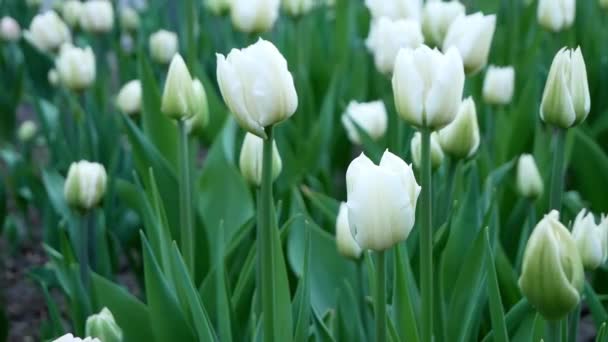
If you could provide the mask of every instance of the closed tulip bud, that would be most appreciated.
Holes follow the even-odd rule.
[[[584,275],[583,266],[575,242],[570,233],[559,221],[559,213],[554,210],[543,218],[536,226],[527,243],[523,258],[522,274],[519,280],[519,286],[523,294],[532,305],[548,320],[558,320],[563,318],[580,302],[580,295],[584,282]]]
[[[31,120],[25,120],[20,126],[17,133],[18,139],[22,142],[27,142],[31,141],[33,137],[37,134],[37,130],[38,130],[36,123]]]
[[[161,64],[166,64],[170,62],[173,57],[177,54],[178,48],[178,38],[176,34],[172,32],[165,30],[159,30],[150,36],[149,41],[150,51],[152,59]]]
[[[139,28],[140,22],[139,14],[136,10],[131,7],[123,7],[120,12],[120,20],[122,28],[129,31],[135,31]]]
[[[596,224],[593,214],[583,209],[578,214],[574,222],[572,234],[577,246],[584,267],[589,270],[593,270],[605,263],[608,257],[608,222],[604,220],[600,224]]]
[[[81,1],[77,0],[68,0],[63,3],[61,12],[62,16],[65,21],[70,27],[74,27],[78,26],[81,17],[83,12],[83,5]]]
[[[17,21],[11,17],[5,16],[0,21],[0,39],[11,42],[20,40],[21,35],[21,28]]]
[[[122,87],[117,96],[116,100],[116,104],[119,109],[124,113],[130,115],[139,113],[141,111],[142,97],[142,86],[140,80],[132,80],[127,83]]]
[[[105,193],[107,178],[106,171],[103,165],[93,162],[83,161],[71,163],[66,179],[64,187],[64,195],[66,200],[69,205],[83,210],[90,210],[100,203]]]
[[[232,0],[231,11],[231,20],[233,24],[239,31],[247,33],[260,33],[268,31],[272,28],[279,15],[280,0]]]
[[[76,337],[75,337],[71,334],[66,334],[53,341],[54,342],[103,342],[98,339],[99,338],[88,337],[83,339]]]
[[[123,338],[123,333],[121,328],[117,324],[114,319],[114,317],[109,309],[104,307],[98,314],[91,315],[87,318],[85,330],[86,330],[86,335],[99,339],[104,342],[122,342]]]
[[[387,127],[387,114],[385,104],[381,101],[377,101],[366,103],[359,103],[355,101],[351,101],[342,116],[342,123],[346,130],[349,140],[355,144],[361,144],[362,142],[357,128],[355,124],[374,140],[381,138],[385,134]]]
[[[188,69],[181,55],[176,54],[171,62],[165,83],[161,106],[161,111],[169,117],[177,120],[186,119],[193,115],[192,108],[193,95],[192,86],[192,79]]]
[[[53,86],[57,86],[59,83],[59,75],[56,69],[53,68],[48,71],[47,77],[49,84]]]
[[[60,81],[63,85],[72,90],[79,91],[86,89],[95,81],[96,71],[95,56],[89,46],[83,49],[74,46],[68,43],[66,43],[61,47],[59,55],[55,62]]]
[[[269,42],[261,39],[256,43],[241,50],[233,49],[226,58],[222,54],[217,54],[217,77],[220,90],[224,100],[242,127],[248,131],[266,139],[265,127],[278,123],[291,117],[296,111],[298,104],[298,99],[294,84],[293,78],[287,67],[287,62],[275,46]]]
[[[436,46],[441,46],[451,24],[458,18],[465,15],[465,6],[458,1],[451,1],[447,2],[439,1],[433,1],[429,2],[426,2],[423,12],[422,21],[422,31],[426,41]]]
[[[189,133],[200,133],[203,128],[206,127],[209,121],[209,113],[207,97],[204,86],[198,79],[194,79],[192,85],[193,98],[192,103],[193,107],[192,110],[193,116],[187,120],[187,125]]]
[[[352,236],[351,231],[349,226],[348,215],[348,208],[346,203],[341,203],[336,221],[336,240],[337,248],[340,254],[348,258],[357,259],[361,256],[362,250]]]
[[[36,15],[33,19],[31,23],[28,31],[26,31],[25,36],[32,44],[42,51],[49,52],[56,50],[63,44],[71,41],[71,35],[67,26],[54,11],[48,11],[44,13]]]
[[[398,157],[387,150],[382,157],[380,164],[376,165],[363,154],[351,162],[346,173],[348,220],[352,235],[362,249],[378,251],[385,250],[406,239],[411,231],[415,221],[416,204],[421,188],[417,183],[411,167]]]
[[[591,103],[585,63],[580,48],[573,50],[563,48],[556,55],[551,66],[543,94],[541,105],[541,118],[544,122],[555,125],[562,128],[567,128],[580,123],[585,120],[590,110]]]
[[[282,6],[286,13],[292,16],[297,17],[302,15],[308,12],[312,9],[315,4],[315,0],[282,0]]]
[[[419,23],[414,20],[407,19],[392,20],[386,17],[382,17],[372,23],[371,29],[368,37],[366,41],[366,45],[369,51],[373,53],[376,67],[381,73],[390,75],[393,71],[397,54],[401,48],[416,48],[423,44],[424,40]]]
[[[422,0],[365,0],[365,4],[369,10],[373,19],[378,19],[383,17],[387,17],[394,20],[397,19],[410,19],[419,20],[422,6]]]
[[[431,157],[431,166],[433,170],[438,169],[441,165],[444,158],[444,154],[442,149],[438,141],[438,136],[437,132],[433,132],[430,139],[431,143],[430,147]],[[414,166],[420,169],[421,163],[421,151],[422,147],[421,140],[421,132],[416,132],[413,137],[410,144],[411,153]]]
[[[480,12],[470,15],[459,17],[450,25],[443,44],[443,49],[445,50],[451,47],[457,48],[462,57],[466,72],[470,75],[474,74],[484,68],[487,63],[495,29],[496,19],[495,15],[484,15]]]
[[[480,142],[480,134],[477,119],[476,108],[473,100],[470,96],[462,102],[455,120],[443,129],[439,131],[439,142],[444,152],[454,158],[459,159],[469,158],[473,156],[478,149]]]
[[[461,57],[456,49],[450,49],[444,54],[435,49],[423,45],[416,49],[401,49],[396,59],[392,82],[395,103],[398,114],[408,123],[419,128],[428,128],[435,130],[442,128],[454,120],[461,102],[465,78],[464,70]]]
[[[539,0],[537,16],[540,25],[546,29],[555,32],[561,31],[572,26],[575,20],[576,4],[576,0]]]
[[[264,142],[262,138],[250,133],[246,133],[243,142],[240,154],[239,163],[241,173],[247,182],[256,186],[260,186],[262,182],[263,147]],[[273,141],[272,154],[272,181],[276,180],[282,169],[282,161],[276,145],[276,141]]]
[[[533,156],[528,154],[522,154],[518,161],[516,178],[517,190],[520,196],[533,199],[538,198],[543,192],[543,181],[539,172]]]
[[[216,15],[221,15],[228,12],[230,9],[231,4],[233,0],[205,0],[204,3],[205,7],[210,10],[210,11]]]
[[[510,66],[506,67],[502,67],[490,66],[486,73],[483,86],[483,98],[486,103],[494,105],[508,105],[512,100],[514,91],[515,73],[514,68]]]
[[[106,0],[89,0],[83,4],[82,12],[80,18],[80,26],[85,32],[100,33],[110,32],[113,28],[114,18],[114,13],[112,3]]]

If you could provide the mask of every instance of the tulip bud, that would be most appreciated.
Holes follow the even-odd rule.
[[[139,113],[141,111],[142,95],[142,86],[140,80],[132,80],[125,84],[121,89],[116,99],[116,104],[119,109],[124,113],[130,115]]]
[[[11,17],[5,16],[0,21],[0,39],[10,42],[19,40],[21,36],[21,28],[17,21]]]
[[[256,135],[250,133],[246,133],[243,142],[240,154],[239,162],[241,173],[247,182],[256,186],[260,186],[262,182],[263,148],[264,140]],[[276,141],[273,141],[272,164],[272,179],[273,181],[277,179],[282,169],[282,161],[276,145]]]
[[[540,25],[544,28],[551,31],[556,32],[569,28],[573,25],[575,19],[576,5],[575,0],[539,0],[537,16]]]
[[[280,0],[232,0],[231,11],[231,19],[234,26],[240,31],[247,33],[259,33],[269,31],[272,27],[277,19],[279,14]]]
[[[415,221],[416,204],[421,188],[417,183],[411,167],[398,157],[387,150],[382,157],[380,164],[376,165],[363,154],[351,162],[346,173],[348,220],[351,232],[358,245],[365,250],[369,249],[377,251],[385,250],[406,239],[411,231]]]
[[[533,156],[528,154],[522,154],[518,160],[516,181],[517,185],[517,190],[520,196],[534,199],[539,197],[543,192],[543,181],[537,167]]]
[[[512,99],[514,91],[515,73],[514,68],[510,66],[506,67],[502,67],[490,66],[486,72],[483,87],[483,98],[486,103],[494,105],[506,105],[510,103]]]
[[[198,79],[194,79],[192,85],[192,91],[193,99],[192,103],[193,107],[192,110],[193,116],[188,119],[187,122],[188,132],[193,133],[198,133],[208,124],[209,120],[209,113],[207,97],[204,86]]]
[[[282,0],[282,6],[285,11],[290,15],[296,17],[300,16],[308,12],[312,9],[315,4],[315,0]]]
[[[32,44],[42,51],[48,52],[57,50],[62,44],[71,41],[71,35],[67,26],[54,11],[48,11],[44,13],[36,15],[33,19],[30,25],[29,31],[26,31],[25,36]]]
[[[361,256],[362,250],[354,239],[351,233],[348,220],[348,209],[347,204],[343,202],[340,206],[338,215],[336,221],[336,242],[339,253],[348,258],[357,259]]]
[[[556,55],[551,66],[543,94],[541,105],[541,119],[546,123],[555,125],[562,128],[567,128],[580,123],[585,120],[590,110],[591,103],[585,63],[580,48],[573,50],[563,48]]]
[[[139,28],[140,22],[139,15],[136,10],[130,7],[125,7],[121,9],[120,16],[120,20],[122,28],[129,31],[135,31]]]
[[[470,96],[462,102],[455,120],[450,124],[439,131],[439,142],[444,152],[454,158],[458,159],[471,158],[476,152],[480,143],[480,134],[477,119],[476,108],[473,100]]]
[[[217,15],[221,15],[228,12],[230,9],[231,4],[232,0],[204,0],[204,4],[213,14]]]
[[[37,133],[37,127],[36,123],[31,120],[25,120],[20,126],[17,133],[18,138],[21,142],[25,143],[31,141],[31,140]]]
[[[61,47],[59,55],[56,60],[56,67],[61,83],[71,90],[79,91],[87,88],[95,81],[96,71],[95,56],[90,47],[83,49],[74,46],[68,43],[66,43]]]
[[[298,105],[298,99],[293,78],[287,67],[287,62],[275,46],[269,42],[261,39],[256,43],[241,50],[233,49],[226,57],[217,53],[217,77],[220,90],[225,102],[241,126],[248,131],[266,139],[265,127],[275,124],[287,119],[293,115]]]
[[[114,13],[111,1],[101,0],[90,0],[83,3],[82,12],[80,18],[80,26],[85,32],[100,33],[110,32],[113,28],[114,18]]]
[[[554,210],[543,218],[536,226],[527,243],[523,258],[522,274],[519,280],[519,285],[523,294],[534,307],[548,320],[559,320],[566,316],[580,302],[580,295],[584,282],[583,266],[575,242],[570,233],[559,221],[559,213]]]
[[[422,21],[422,31],[426,41],[437,46],[441,46],[450,26],[457,18],[465,15],[465,6],[456,0],[447,2],[439,1],[426,2],[423,12]]]
[[[438,141],[438,136],[437,132],[433,132],[430,139],[431,143],[430,147],[431,161],[431,166],[433,170],[438,169],[441,165],[444,158],[444,154]],[[410,146],[412,156],[413,164],[419,169],[421,165],[421,152],[422,148],[421,141],[421,132],[416,132],[413,137],[411,141]]]
[[[376,140],[384,136],[387,128],[387,114],[385,104],[381,101],[377,101],[366,103],[359,103],[355,101],[351,101],[348,106],[342,117],[342,123],[346,130],[349,140],[355,144],[362,144],[358,129],[353,123],[355,123],[373,139]]]
[[[608,222],[604,221],[596,225],[593,214],[584,209],[579,212],[575,219],[573,227],[572,234],[577,246],[584,267],[589,270],[593,270],[605,263],[608,257]]]
[[[192,108],[193,95],[192,94],[192,79],[188,69],[181,55],[176,54],[171,62],[165,83],[162,99],[161,110],[164,114],[176,120],[187,119],[193,115]]]
[[[103,165],[93,162],[83,161],[71,163],[64,186],[64,195],[68,204],[83,210],[90,210],[100,203],[105,193],[107,178],[106,171]]]
[[[419,20],[422,4],[422,0],[365,0],[365,5],[369,10],[373,19],[378,19],[383,17],[387,17],[394,20],[399,19],[408,19]]]
[[[83,7],[82,3],[78,0],[68,0],[63,3],[61,13],[63,18],[67,24],[71,27],[75,27],[78,25],[83,12]]]
[[[83,339],[76,337],[75,337],[71,334],[66,334],[53,341],[54,342],[103,342],[96,338],[88,337]]]
[[[165,30],[159,30],[150,36],[149,40],[150,52],[152,59],[161,64],[166,64],[170,62],[173,57],[177,54],[178,48],[178,38],[176,34],[172,32]]]
[[[59,76],[57,70],[53,68],[48,71],[47,77],[49,84],[53,86],[57,86],[59,83]]]
[[[457,18],[450,26],[443,43],[443,49],[445,50],[451,47],[457,48],[462,57],[467,74],[472,75],[484,68],[487,63],[495,29],[496,19],[496,15],[488,15],[484,16],[481,12]]]
[[[435,49],[423,45],[416,49],[401,49],[397,56],[392,80],[392,84],[396,109],[400,116],[411,125],[421,128],[430,128],[434,130],[440,129],[454,120],[460,104],[464,87],[465,75],[461,57],[456,49],[450,49],[444,54]]]
[[[381,73],[388,74],[392,73],[396,58],[398,53],[401,48],[416,48],[423,44],[424,39],[421,31],[420,24],[416,21],[408,19],[392,20],[386,17],[382,17],[372,23],[371,29],[366,42],[367,49],[374,54],[374,59],[376,67]]]
[[[86,335],[99,339],[104,342],[122,342],[123,338],[123,333],[121,329],[114,320],[114,317],[109,309],[104,307],[99,314],[92,315],[87,318],[85,330],[86,330]]]

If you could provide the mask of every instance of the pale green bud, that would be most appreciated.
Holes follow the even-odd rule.
[[[559,320],[563,318],[578,305],[584,282],[584,276],[583,265],[575,241],[566,227],[559,222],[559,213],[554,210],[543,218],[536,226],[527,243],[523,258],[522,274],[519,280],[519,285],[523,294],[534,307],[548,320]]]
[[[165,64],[169,63],[172,59],[178,52],[178,36],[173,32],[165,30],[159,30],[151,35],[149,39],[149,44],[150,52],[152,59],[158,63]]]
[[[517,186],[517,190],[520,196],[528,198],[538,198],[543,192],[544,184],[543,186],[543,181],[537,167],[533,156],[528,154],[524,154],[519,157],[517,168],[517,176],[516,180]]]
[[[64,185],[64,195],[68,204],[74,207],[84,210],[90,210],[100,203],[105,193],[107,180],[106,170],[102,164],[83,160],[71,164]]]
[[[604,219],[600,224],[596,224],[593,214],[583,209],[578,214],[574,222],[572,234],[578,248],[584,267],[589,270],[593,270],[605,263],[608,256],[608,222]]]
[[[105,33],[109,32],[113,29],[114,19],[114,12],[112,2],[104,0],[89,0],[83,3],[79,24],[82,29],[87,32],[98,33]]]
[[[176,54],[171,62],[165,84],[162,98],[161,111],[169,117],[177,120],[190,118],[194,113],[192,111],[193,87],[192,88],[193,81],[186,65],[181,55]]]
[[[249,183],[258,186],[262,185],[263,148],[264,140],[261,138],[251,133],[247,133],[244,138],[239,160],[240,169],[243,176]],[[272,176],[273,182],[278,177],[282,169],[282,161],[276,145],[276,141],[273,141],[272,156]]]
[[[31,120],[25,120],[20,126],[18,130],[18,139],[22,142],[27,142],[31,140],[36,134],[38,129],[36,123]]]
[[[187,124],[189,132],[194,133],[200,132],[204,127],[206,127],[209,121],[209,112],[207,96],[203,85],[198,79],[194,79],[192,85],[192,91],[193,95],[192,102],[192,110],[193,116],[188,119]]]
[[[431,166],[433,170],[438,169],[441,165],[444,158],[444,154],[442,149],[438,141],[438,136],[437,132],[433,132],[430,139],[431,143],[430,147],[431,157]],[[416,168],[420,168],[421,164],[421,149],[422,151],[421,137],[422,137],[420,132],[416,132],[412,138],[410,146],[412,157],[413,162]]]
[[[339,253],[346,257],[354,259],[358,259],[362,253],[361,249],[353,237],[350,228],[348,220],[348,209],[347,204],[343,202],[340,206],[338,215],[336,221],[336,242]]]
[[[86,322],[86,335],[100,340],[104,342],[123,342],[123,335],[122,330],[116,323],[112,314],[109,309],[104,307],[100,313],[89,316]]]
[[[480,142],[480,134],[477,119],[476,108],[473,100],[470,96],[461,103],[457,116],[454,121],[443,129],[439,131],[439,142],[443,151],[447,154],[455,158],[460,159],[469,158],[475,154],[478,149]]]

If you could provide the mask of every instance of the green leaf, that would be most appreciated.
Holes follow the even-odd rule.
[[[574,141],[569,165],[573,169],[575,177],[574,186],[591,205],[590,211],[604,212],[608,211],[608,198],[603,190],[608,188],[608,179],[606,176],[608,173],[608,156],[596,142],[583,131],[577,128],[573,133]]]
[[[393,319],[396,324],[396,328],[399,336],[402,341],[409,341],[416,342],[420,340],[418,333],[417,321],[412,304],[408,287],[408,282],[413,282],[416,280],[408,278],[404,262],[408,264],[407,253],[402,254],[401,250],[402,246],[397,244],[394,249],[394,265],[395,269],[394,274],[394,290],[392,302],[393,310]]]
[[[487,227],[483,229],[485,237],[484,242],[485,242],[486,262],[486,271],[488,275],[488,279],[487,284],[488,288],[490,312],[493,330],[495,332],[494,341],[497,342],[508,342],[509,340],[505,320],[503,308],[495,266],[493,253],[492,252],[489,233],[489,229]]]
[[[598,327],[604,322],[608,321],[608,313],[599,299],[590,283],[586,281],[584,286],[584,290],[585,300],[591,312],[596,327]]]
[[[293,308],[295,321],[293,341],[306,341],[308,338],[308,331],[310,323],[311,308],[310,307],[310,283],[309,279],[310,269],[310,232],[308,231],[306,235],[306,239],[304,257],[304,268],[302,277],[299,282],[298,288],[294,297]]]

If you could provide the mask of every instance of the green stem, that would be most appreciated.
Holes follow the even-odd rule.
[[[420,287],[422,294],[421,313],[422,311],[422,341],[432,341],[433,323],[433,264],[432,243],[433,239],[432,220],[432,182],[430,150],[430,139],[431,131],[428,129],[422,129],[421,133],[422,137],[421,166],[422,196],[422,210],[420,240],[420,270],[421,274],[420,281]]]
[[[179,132],[179,163],[180,175],[179,179],[180,207],[180,215],[181,235],[180,233],[182,251],[184,255],[185,262],[192,276],[195,276],[194,240],[191,187],[189,154],[188,147],[188,134],[185,120],[178,120]]]
[[[562,331],[561,320],[556,320],[554,321],[547,321],[547,334],[548,338],[546,342],[561,342],[562,335]]]
[[[536,223],[536,208],[534,202],[530,200],[526,202],[528,209],[528,218],[521,235],[518,247],[516,259],[516,267],[519,271],[521,269],[521,265],[523,258],[523,256],[528,239],[528,238]]]
[[[272,157],[273,135],[272,125],[266,128],[267,139],[264,140],[263,150],[262,179],[258,204],[257,224],[258,264],[262,309],[264,341],[271,342],[275,341],[274,332],[274,306],[273,297],[275,293],[272,278],[272,270],[271,237],[272,239],[271,229],[273,229],[272,220],[273,211],[272,208],[273,203],[272,190]]]
[[[187,46],[187,53],[186,57],[188,68],[191,72],[195,74],[196,72],[195,68],[196,66],[197,50],[196,49],[198,45],[196,42],[196,34],[197,9],[197,5],[196,1],[192,0],[188,0],[184,2],[186,14],[186,37],[188,45]]]
[[[79,257],[80,275],[82,283],[86,293],[88,294],[90,286],[89,271],[89,237],[89,231],[90,229],[89,224],[90,222],[88,218],[89,214],[88,212],[84,212],[81,216],[80,238],[79,245]]]
[[[385,251],[379,251],[376,255],[376,287],[375,305],[376,323],[376,342],[383,342],[387,341],[386,322],[386,278]]]
[[[561,210],[562,195],[564,188],[565,153],[565,130],[557,127],[554,133],[554,156],[551,179],[550,200],[549,209]]]

